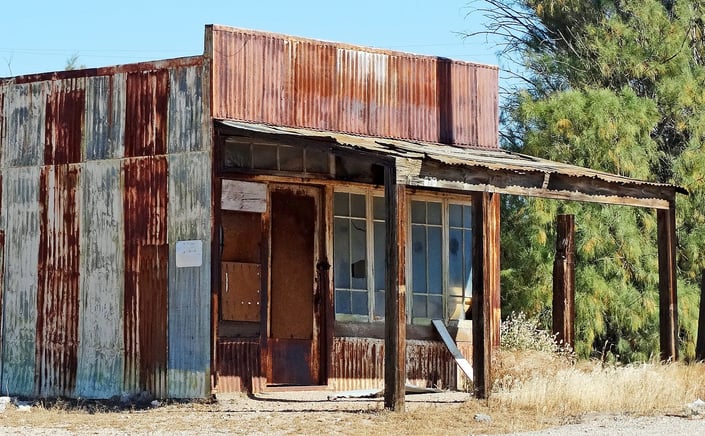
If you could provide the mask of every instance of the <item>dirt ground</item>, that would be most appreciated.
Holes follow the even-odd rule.
[[[681,416],[636,418],[600,415],[577,418],[570,422],[560,422],[548,419],[540,420],[521,412],[490,410],[482,401],[474,400],[469,394],[460,392],[406,395],[406,413],[395,413],[383,411],[383,399],[328,399],[332,392],[318,391],[314,392],[280,392],[264,393],[249,397],[241,395],[221,395],[215,402],[197,402],[148,405],[142,408],[90,403],[52,403],[32,405],[27,411],[10,404],[0,416],[0,434],[53,435],[86,434],[100,435],[129,434],[237,434],[267,435],[360,434],[378,435],[401,434],[424,435],[445,434],[514,434],[525,431],[541,430],[530,435],[607,434],[631,435],[652,434],[688,435],[705,434],[705,420]],[[479,420],[480,415],[489,415],[490,421]]]

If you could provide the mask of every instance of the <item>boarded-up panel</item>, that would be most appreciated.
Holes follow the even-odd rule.
[[[78,337],[79,273],[80,248],[79,243],[78,186],[79,170],[77,166],[62,165],[53,167],[43,167],[40,183],[40,199],[42,203],[40,211],[39,275],[37,297],[36,362],[35,382],[40,396],[72,396],[76,381]]]
[[[211,274],[210,249],[211,217],[210,213],[211,197],[211,177],[210,156],[208,152],[169,155],[169,209],[168,231],[170,247],[168,310],[168,396],[175,398],[206,397],[210,392],[210,364]],[[201,265],[196,267],[176,267],[176,241],[201,240],[203,249]]]
[[[35,395],[34,385],[35,377],[35,345],[37,314],[38,252],[40,235],[39,216],[39,167],[5,169],[3,175],[3,187],[5,223],[5,257],[14,260],[6,263],[5,274],[5,286],[3,298],[3,366],[1,391],[15,395]]]
[[[227,180],[222,180],[221,205],[221,209],[234,211],[262,213],[266,211],[266,207],[267,185],[263,183],[246,182]]]
[[[44,165],[79,163],[82,159],[81,150],[85,109],[85,99],[84,78],[78,78],[52,82],[51,91],[47,98],[44,155]]]
[[[3,154],[4,167],[42,165],[45,133],[45,119],[47,84],[42,82],[10,86],[7,87],[4,102],[4,131],[5,139]]]
[[[162,70],[127,73],[126,92],[125,137],[125,157],[162,155],[166,153],[167,119],[169,75],[167,69]]]
[[[231,262],[222,262],[221,267],[221,280],[222,296],[221,301],[222,319],[232,321],[260,321],[260,291],[261,285],[260,264]]]
[[[167,230],[167,172],[167,160],[163,158],[127,159],[123,165],[123,181],[124,185],[123,200],[125,240],[124,256],[125,262],[124,330],[125,360],[124,389],[129,392],[146,390],[158,397],[166,396],[167,328],[167,277],[168,259]]]
[[[261,258],[261,253],[262,227],[260,214],[223,211],[221,214],[222,236],[222,248],[221,259],[224,261],[233,261],[242,262],[259,263]]]
[[[79,321],[80,340],[79,344],[76,395],[83,398],[108,398],[122,393],[123,387],[124,354],[123,333],[123,274],[124,262],[123,247],[124,239],[123,230],[120,162],[116,160],[90,162],[84,165],[81,174],[81,202],[80,249],[82,260],[80,267],[81,301]]]
[[[85,143],[85,160],[120,158],[124,156],[126,74],[119,73],[114,75],[88,78],[86,85]]]
[[[202,138],[203,124],[202,81],[203,68],[199,66],[170,70],[169,78],[168,147],[169,153],[175,153],[204,150],[206,146]]]

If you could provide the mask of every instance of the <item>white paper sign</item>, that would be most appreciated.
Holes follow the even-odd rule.
[[[185,241],[176,241],[176,267],[182,268],[183,267],[200,267],[202,264],[202,259],[203,245],[201,240],[189,240]]]

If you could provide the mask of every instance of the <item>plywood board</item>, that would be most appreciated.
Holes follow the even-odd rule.
[[[262,213],[266,211],[267,185],[262,183],[247,182],[228,180],[222,180],[221,209],[245,212],[251,212]]]
[[[251,263],[229,262],[222,262],[221,272],[222,274],[222,297],[221,301],[222,313],[222,319],[229,321],[259,321],[260,317],[260,289],[261,285],[260,272],[260,264]]]

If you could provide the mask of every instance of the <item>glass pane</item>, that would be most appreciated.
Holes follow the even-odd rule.
[[[339,216],[349,216],[349,194],[336,192],[334,195],[334,215]]]
[[[249,144],[234,143],[226,142],[224,149],[223,164],[224,168],[245,168],[249,169],[251,166],[251,152]]]
[[[357,292],[353,291],[351,294],[352,300],[352,313],[359,315],[368,315],[369,310],[368,307],[368,292]]]
[[[462,207],[459,205],[449,204],[449,225],[452,227],[462,227]]]
[[[447,301],[447,309],[446,313],[448,319],[455,319],[453,320],[461,319],[465,319],[464,312],[465,312],[465,308],[463,304],[463,299],[460,297],[450,297]]]
[[[385,223],[375,222],[374,225],[374,290],[381,290],[385,289],[385,278],[386,266],[385,261],[386,257],[385,234]]]
[[[335,295],[335,309],[336,313],[345,314],[350,314],[351,310],[350,291],[340,290],[336,290]]]
[[[374,292],[374,296],[375,300],[374,301],[375,305],[374,310],[374,319],[381,320],[385,318],[385,294],[382,290],[382,292]]]
[[[354,194],[350,194],[350,208],[351,216],[365,218],[366,216],[366,204],[364,195]]]
[[[465,283],[463,276],[463,237],[462,231],[458,229],[451,229],[449,232],[449,252],[448,261],[449,273],[448,277],[449,295],[462,295],[464,283]]]
[[[329,158],[328,153],[319,150],[311,149],[306,149],[305,154],[305,159],[306,171],[310,173],[316,173],[329,174]]]
[[[351,248],[350,253],[351,267],[353,264],[358,271],[352,279],[352,289],[367,289],[367,282],[366,273],[364,273],[364,269],[366,266],[366,256],[367,252],[366,241],[366,223],[364,220],[352,219],[350,221],[350,240]],[[363,267],[363,272],[358,270]]]
[[[277,162],[277,147],[273,146],[261,145],[256,145],[253,149],[253,167],[257,169],[265,169],[276,170],[278,169]]]
[[[334,222],[334,280],[336,288],[350,288],[350,269],[349,246],[349,220],[345,218],[336,218]]]
[[[303,149],[295,147],[281,146],[279,148],[279,164],[280,170],[285,171],[303,172],[304,167],[303,158]]]
[[[472,207],[470,206],[463,206],[463,227],[470,229],[472,226]]]
[[[416,226],[412,226],[412,287],[414,292],[424,293],[427,292],[426,275],[426,230],[424,226],[414,225]]]
[[[383,197],[373,197],[373,216],[375,220],[386,220],[385,211],[385,203]]]
[[[466,230],[463,232],[464,236],[464,272],[465,292],[465,297],[470,297],[472,294],[472,233],[470,230]]]
[[[417,223],[421,224],[426,223],[426,203],[419,201],[412,201],[411,206],[411,213],[412,223]]]
[[[442,260],[443,256],[442,251],[442,229],[439,227],[427,227],[428,237],[428,253],[427,257],[428,269],[428,292],[434,294],[442,294]]]
[[[429,224],[433,224],[440,225],[441,223],[441,203],[431,202],[427,202],[427,209],[428,213],[427,218]]]
[[[443,314],[442,310],[443,306],[443,300],[441,296],[435,296],[433,297],[429,296],[428,299],[427,317],[433,319],[443,319]]]
[[[413,295],[412,318],[427,318],[426,302],[427,298],[425,295]]]

